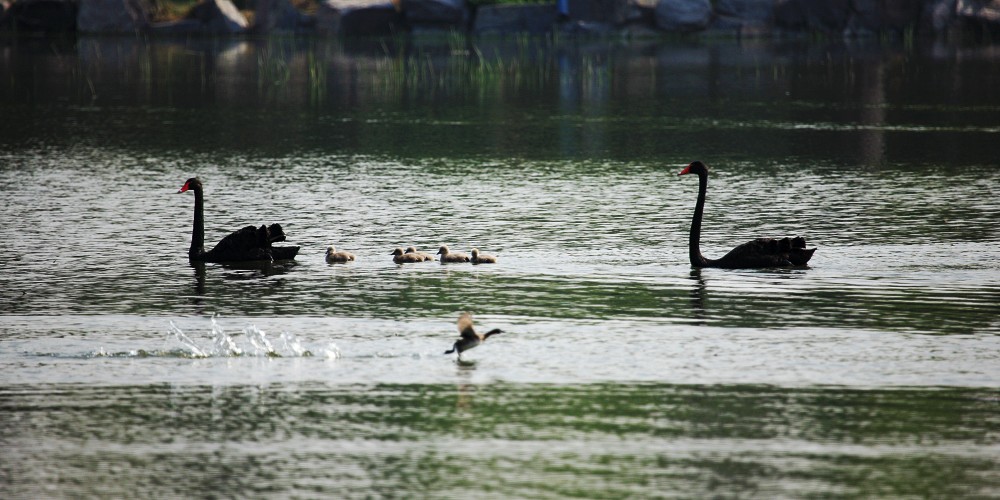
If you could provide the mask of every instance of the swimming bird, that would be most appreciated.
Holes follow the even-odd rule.
[[[286,237],[279,223],[259,226],[246,226],[226,236],[209,251],[204,250],[204,213],[203,186],[199,178],[189,178],[177,193],[193,191],[195,203],[191,244],[189,250],[189,260],[196,262],[226,262],[269,261],[293,259],[299,250],[299,246],[279,247],[272,246],[273,243],[285,241]]]
[[[473,248],[471,251],[471,262],[475,264],[496,263],[497,261],[496,257],[492,255],[484,254],[480,254],[478,248]]]
[[[410,246],[406,248],[405,253],[410,254],[415,254],[423,258],[424,261],[433,261],[437,259],[433,255],[426,253],[417,251],[414,246]]]
[[[327,262],[332,263],[342,263],[355,260],[354,254],[348,252],[342,251],[338,252],[334,246],[330,244],[326,251],[325,258]]]
[[[463,352],[479,345],[492,335],[503,333],[501,329],[493,329],[484,334],[479,334],[474,330],[473,321],[471,315],[467,312],[462,314],[458,320],[457,325],[461,338],[453,344],[453,348],[443,353],[450,354],[457,351],[459,355]]]
[[[409,263],[423,262],[425,260],[423,258],[413,253],[408,254],[404,252],[402,248],[397,248],[389,255],[393,255],[393,261],[398,264]]]
[[[805,238],[801,237],[776,239],[772,238],[759,238],[740,245],[719,259],[708,259],[700,253],[700,233],[707,188],[708,174],[708,167],[700,161],[695,161],[686,166],[678,175],[696,174],[699,178],[699,191],[689,237],[689,259],[693,267],[746,268],[782,267],[806,265],[817,248],[807,249]]]
[[[450,252],[446,245],[442,245],[437,253],[439,255],[441,255],[441,263],[470,262],[471,258],[467,254],[459,252]]]

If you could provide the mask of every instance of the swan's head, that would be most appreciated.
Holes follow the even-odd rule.
[[[700,176],[708,174],[708,168],[705,164],[700,161],[694,161],[685,167],[683,170],[678,173],[678,176],[689,174],[695,174]]]
[[[479,254],[479,250],[477,248],[473,248],[471,251],[471,255],[473,259],[475,259],[477,258]]]
[[[445,245],[441,245],[437,253],[439,255],[447,255],[449,252],[449,248]]]
[[[389,255],[398,256],[403,255],[403,253],[404,253],[402,248],[397,248]]]
[[[415,247],[414,246],[410,246],[405,249],[405,253],[416,253],[417,251]]]
[[[331,245],[327,248],[326,252],[326,256],[330,256],[330,255],[335,253],[336,251],[335,246]]]
[[[197,178],[189,178],[180,189],[179,189],[177,193],[182,193],[191,190],[200,191],[202,187],[201,181]]]

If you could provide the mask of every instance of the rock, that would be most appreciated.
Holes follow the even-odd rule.
[[[559,32],[565,35],[573,36],[594,37],[605,37],[611,35],[614,31],[614,26],[608,23],[603,22],[583,21],[572,21],[564,23],[559,26]]]
[[[847,24],[844,31],[845,36],[875,36],[883,29],[883,17],[879,0],[851,0],[851,10],[848,15]]]
[[[956,15],[958,19],[964,22],[980,26],[996,28],[1000,27],[1000,0],[957,0],[956,7]]]
[[[193,6],[184,19],[198,21],[201,25],[199,31],[206,33],[219,34],[238,34],[246,31],[249,23],[230,0],[205,0]]]
[[[133,33],[147,30],[150,25],[150,14],[146,3],[139,0],[79,0],[77,23],[77,31],[85,33]]]
[[[906,28],[915,27],[919,24],[922,13],[923,6],[929,2],[925,0],[882,0],[882,22],[885,27],[895,30],[900,31]]]
[[[716,0],[715,5],[715,11],[717,15],[738,19],[741,23],[748,22],[754,23],[769,22],[773,19],[774,6],[775,0]]]
[[[316,14],[316,29],[318,33],[328,35],[386,35],[394,33],[400,25],[400,15],[391,0],[326,0],[319,5]]]
[[[311,16],[301,12],[293,6],[289,0],[257,0],[254,12],[254,21],[251,30],[258,34],[279,33],[302,33],[311,31],[315,25],[315,19]]]
[[[413,24],[430,24],[440,26],[452,26],[465,27],[469,17],[467,5],[465,0],[401,0],[401,10],[407,22]]]
[[[943,34],[953,25],[956,18],[956,8],[957,0],[926,0],[923,5],[923,9],[921,14],[920,29],[922,33]]]
[[[187,19],[182,19],[176,21],[153,23],[150,27],[150,32],[155,35],[164,35],[168,36],[198,34],[203,32],[203,26],[201,22],[197,20]]]
[[[712,9],[708,0],[660,0],[656,7],[655,14],[656,26],[663,30],[674,32],[692,32],[705,30],[712,18]]]
[[[851,11],[851,0],[775,0],[774,11],[774,19],[775,27],[793,31],[820,31],[841,34],[846,28]]]
[[[569,8],[569,18],[574,21],[582,21],[586,25],[606,24],[621,25],[627,21],[633,10],[631,4],[628,0],[568,0]]]
[[[491,34],[507,34],[518,33],[541,34],[548,32],[556,22],[558,13],[555,4],[527,5],[485,5],[477,8],[472,30],[476,35]]]
[[[709,27],[709,31],[733,36],[746,37],[758,37],[771,34],[771,27],[773,23],[773,0],[716,0],[715,5],[715,15]]]
[[[3,15],[0,19],[0,28],[18,31],[41,32],[70,32],[75,30],[78,10],[76,2],[69,0],[20,0],[11,4],[4,10]]]

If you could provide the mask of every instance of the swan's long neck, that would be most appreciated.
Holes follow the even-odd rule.
[[[201,187],[199,186],[194,188],[195,206],[194,212],[191,245],[189,251],[189,257],[194,257],[204,253],[204,222],[203,193]]]
[[[702,254],[700,250],[700,234],[707,189],[708,176],[707,173],[699,173],[699,192],[690,231],[689,242],[689,254],[691,265],[697,267],[705,267],[710,262]]]

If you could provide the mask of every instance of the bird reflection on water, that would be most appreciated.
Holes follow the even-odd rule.
[[[690,293],[690,303],[692,308],[693,316],[699,321],[695,324],[703,326],[707,324],[706,320],[705,303],[707,292],[707,287],[706,282],[702,274],[702,268],[692,268],[688,277],[693,281]]]

